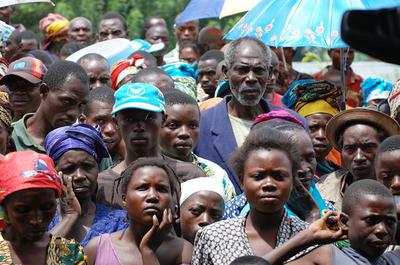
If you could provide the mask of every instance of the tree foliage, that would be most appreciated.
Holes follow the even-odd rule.
[[[13,19],[12,23],[22,23],[29,29],[39,33],[38,24],[39,20],[51,12],[55,12],[61,14],[69,19],[79,16],[84,16],[91,20],[95,26],[102,15],[109,11],[114,11],[119,13],[127,19],[131,38],[140,38],[143,21],[146,16],[158,15],[165,18],[171,31],[173,27],[175,16],[183,10],[189,1],[189,0],[98,0],[53,0],[55,7],[48,4],[29,4],[17,5],[17,11]],[[211,25],[222,28],[226,33],[242,15],[238,15],[233,17],[227,18],[220,20],[216,19],[200,21],[202,26]]]

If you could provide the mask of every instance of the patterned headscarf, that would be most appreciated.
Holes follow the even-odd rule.
[[[11,125],[13,114],[11,106],[9,101],[9,97],[7,93],[5,92],[1,92],[0,90],[0,120],[4,123],[6,127],[10,127]]]
[[[132,57],[132,58],[120,61],[114,65],[111,73],[112,87],[115,91],[120,83],[123,79],[129,75],[133,75],[138,73],[141,69],[143,69],[147,67],[145,63],[144,59],[141,55],[137,54]]]
[[[21,151],[9,153],[2,159],[0,159],[0,205],[6,197],[13,193],[27,189],[52,189],[56,191],[58,198],[61,194],[61,185],[60,178],[57,176],[53,161],[51,158],[46,155],[37,153],[29,150],[30,151]]]
[[[39,22],[39,28],[45,38],[43,48],[47,48],[52,42],[59,42],[67,39],[68,35],[69,20],[68,20],[64,17],[58,14],[55,14],[51,13],[46,17],[42,18]]]
[[[341,94],[340,89],[330,82],[325,80],[320,80],[318,81],[311,79],[299,80],[293,82],[282,98],[282,102],[288,107],[293,109],[303,116],[306,116],[317,113],[326,113],[335,116],[340,110],[338,98]]]
[[[44,142],[44,146],[47,153],[54,161],[58,161],[65,152],[72,150],[80,149],[85,151],[89,154],[93,156],[98,163],[104,158],[109,156],[106,146],[105,146],[100,132],[100,128],[96,125],[96,128],[92,126],[85,124],[75,124],[71,126],[60,127],[54,130],[49,133],[46,137]]]
[[[363,81],[360,85],[362,89],[363,95],[363,106],[365,107],[369,101],[377,99],[387,99],[392,88],[394,84],[381,78],[367,78],[367,79]]]
[[[398,80],[393,86],[390,93],[388,98],[388,102],[390,107],[391,115],[392,118],[396,119],[397,115],[399,111],[400,103],[400,80]]]

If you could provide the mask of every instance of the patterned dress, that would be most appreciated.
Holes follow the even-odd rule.
[[[192,261],[192,265],[228,265],[234,260],[239,257],[247,255],[255,255],[251,248],[250,243],[245,230],[246,217],[239,217],[234,219],[224,220],[205,227],[198,232],[195,240]],[[295,235],[308,227],[308,224],[296,218],[288,216],[286,212],[283,217],[277,234],[276,247],[280,246]],[[311,247],[297,254],[294,258],[301,256],[315,248],[316,247]]]
[[[64,238],[60,237],[52,236],[48,247],[47,256],[45,265],[87,265],[87,258],[84,254],[83,249],[80,245],[73,240],[68,240]],[[0,234],[0,265],[14,265],[11,258],[11,253],[7,241],[6,242]]]

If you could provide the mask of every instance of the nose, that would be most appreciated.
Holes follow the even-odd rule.
[[[182,126],[179,131],[178,133],[178,137],[181,138],[185,139],[190,138],[190,135],[189,130],[187,126]]]
[[[316,133],[316,139],[318,139],[320,141],[325,141],[326,139],[325,131],[324,128],[320,128]]]
[[[72,174],[73,183],[76,184],[83,182],[86,180],[86,176],[82,170],[81,168],[77,168]]]
[[[81,113],[81,110],[78,104],[74,105],[76,106],[73,106],[66,111],[66,114],[68,118],[68,121],[72,123],[70,124],[73,124]]]
[[[255,73],[251,70],[250,70],[247,75],[246,78],[246,82],[251,83],[255,83],[257,80]]]
[[[388,235],[388,230],[386,225],[383,221],[378,224],[377,225],[375,229],[375,234],[378,238],[382,239],[384,237]]]
[[[33,214],[29,221],[30,224],[35,226],[36,225],[40,225],[43,221],[43,217],[40,210],[36,209],[37,210],[34,210]]]
[[[136,132],[142,132],[146,130],[144,130],[145,124],[144,126],[144,121],[134,121],[133,123],[132,121],[133,131]]]
[[[102,129],[103,134],[107,136],[110,136],[114,135],[117,129],[116,130],[116,126],[113,122],[109,122],[105,124]]]
[[[190,34],[190,30],[189,29],[185,29],[183,32],[183,33],[185,36],[189,36]]]
[[[151,187],[148,191],[146,195],[146,202],[151,203],[158,203],[159,199],[158,197],[158,193],[155,188]]]
[[[205,83],[209,81],[209,79],[208,75],[204,74],[204,76],[203,74],[200,80],[201,83]]]
[[[204,227],[211,224],[212,222],[210,215],[205,212],[201,215],[200,220],[198,225],[201,227]]]
[[[275,181],[271,176],[267,176],[261,184],[261,187],[264,192],[267,192],[276,191],[277,187]]]
[[[361,163],[365,161],[366,159],[366,158],[362,150],[360,149],[362,148],[358,148],[356,151],[355,157],[354,158],[354,162],[357,163]]]
[[[400,175],[395,175],[393,178],[390,188],[392,189],[390,190],[397,192],[397,193],[400,192]]]

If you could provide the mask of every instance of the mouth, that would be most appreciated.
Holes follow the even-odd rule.
[[[353,167],[353,170],[356,171],[365,171],[370,169],[371,168],[367,165],[357,165]]]
[[[110,138],[104,138],[103,141],[104,143],[109,144],[115,143],[115,140]]]
[[[146,144],[148,141],[148,139],[144,137],[133,137],[135,138],[131,138],[131,142],[134,144]]]
[[[161,211],[158,207],[154,206],[147,206],[149,207],[145,207],[143,211],[144,213],[152,216],[155,215],[160,216],[161,212]]]
[[[264,194],[266,195],[261,195],[260,198],[260,200],[265,201],[278,201],[280,198],[280,196],[276,194]]]
[[[260,94],[260,90],[256,89],[243,89],[241,92],[242,95],[249,96],[258,96]]]
[[[85,193],[89,191],[89,187],[85,186],[81,186],[77,187],[74,187],[73,189],[74,193]]]
[[[328,147],[328,145],[326,144],[321,143],[317,143],[313,145],[315,147],[313,148],[320,149],[327,149]]]
[[[178,150],[182,150],[183,151],[188,150],[192,148],[192,144],[188,143],[178,143],[173,146]]]
[[[385,241],[381,240],[376,240],[378,241],[374,241],[370,242],[370,245],[374,246],[375,248],[386,249],[389,245],[389,243]]]

